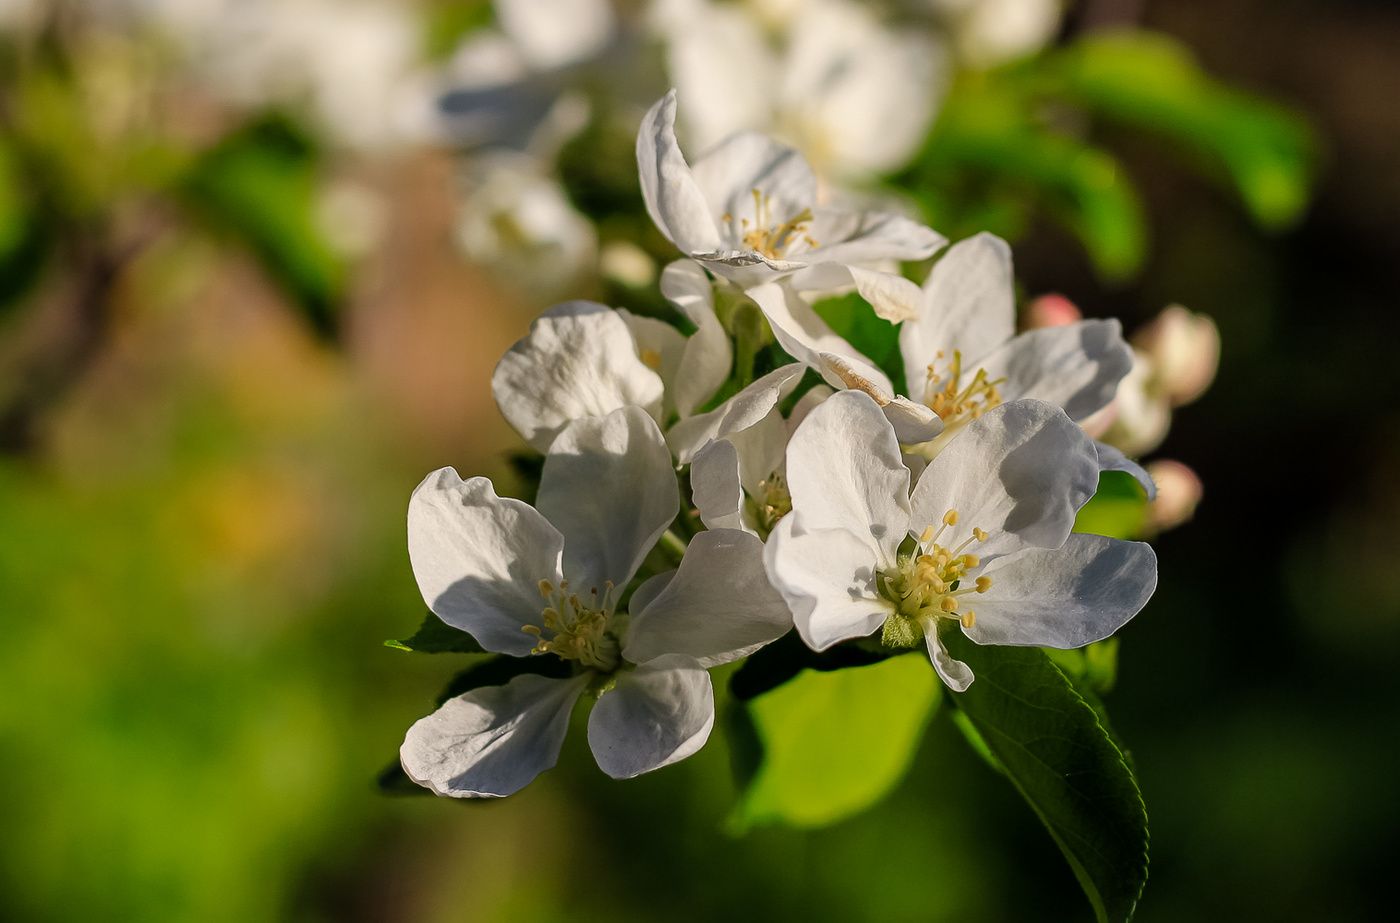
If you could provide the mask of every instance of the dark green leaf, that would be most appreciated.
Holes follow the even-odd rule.
[[[456,653],[479,654],[488,652],[468,633],[455,627],[448,625],[430,611],[425,617],[420,627],[412,637],[402,640],[385,640],[384,646],[402,650],[429,653]]]
[[[288,292],[316,331],[328,336],[335,333],[334,311],[345,290],[345,267],[324,241],[314,219],[314,202],[317,191],[317,160],[313,149],[285,122],[269,120],[228,136],[193,165],[183,184],[185,198],[194,212],[221,232],[229,234],[249,247],[276,281]]]
[[[1138,198],[1126,173],[1111,155],[1078,139],[1046,128],[1029,86],[990,74],[985,81],[960,83],[950,96],[920,159],[899,181],[924,204],[936,226],[955,239],[985,229],[987,203],[1004,213],[992,227],[1003,232],[1023,225],[1025,201],[1035,202],[1059,220],[1081,240],[1101,275],[1111,279],[1125,278],[1140,266],[1146,248],[1146,226]]]
[[[730,821],[739,831],[757,823],[776,822],[807,828],[827,825],[863,810],[887,794],[905,774],[942,687],[924,656],[895,656],[876,664],[826,672],[804,670],[789,682],[750,701],[748,707],[762,748],[763,760]]]
[[[1056,56],[1054,69],[1064,79],[1063,91],[1087,108],[1116,120],[1161,134],[1222,165],[1256,221],[1273,229],[1293,222],[1307,203],[1316,147],[1303,117],[1280,106],[1223,85],[1204,73],[1185,46],[1164,35],[1141,32],[1091,36],[1070,46]]]
[[[497,655],[478,662],[456,674],[436,699],[436,704],[440,706],[448,700],[480,687],[504,685],[516,676],[528,673],[555,678],[567,678],[572,674],[571,663],[553,655],[528,655],[524,657]]]
[[[887,658],[890,652],[872,650],[849,643],[838,645],[820,653],[812,651],[793,629],[776,641],[762,648],[746,659],[730,678],[729,687],[732,694],[740,700],[748,700],[772,690],[794,678],[803,670],[829,671],[855,666],[869,665]]]
[[[1070,864],[1101,923],[1119,923],[1130,919],[1147,878],[1147,816],[1133,773],[1094,710],[1041,649],[975,645],[958,631],[949,631],[944,638],[952,655],[968,663],[977,677],[965,693],[952,693],[953,700],[1012,782],[1046,826]]]

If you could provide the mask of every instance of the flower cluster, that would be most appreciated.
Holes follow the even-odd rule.
[[[793,629],[814,652],[857,639],[890,655],[922,647],[946,686],[961,693],[976,677],[943,642],[953,631],[979,644],[1077,648],[1108,637],[1142,608],[1156,586],[1156,558],[1148,545],[1072,531],[1105,470],[1126,470],[1151,490],[1147,472],[1078,425],[1108,408],[1135,362],[1116,321],[1078,320],[1016,334],[1010,249],[998,238],[982,234],[950,246],[937,232],[900,215],[830,205],[800,155],[760,134],[735,133],[690,164],[676,142],[674,91],[649,110],[636,143],[640,182],[649,215],[683,256],[664,270],[659,288],[675,312],[675,324],[579,300],[547,310],[499,362],[491,384],[503,416],[544,459],[535,504],[498,496],[488,480],[435,471],[415,490],[409,509],[409,552],[422,595],[437,618],[523,665],[507,683],[469,689],[411,727],[400,754],[407,775],[442,796],[505,796],[556,762],[575,704],[593,698],[587,737],[600,768],[613,777],[627,778],[681,760],[704,745],[716,718],[708,668],[748,656]],[[814,304],[852,291],[870,307],[872,323],[896,325],[904,378],[899,382],[824,322]],[[921,286],[900,274],[899,263],[926,259],[943,252]]]

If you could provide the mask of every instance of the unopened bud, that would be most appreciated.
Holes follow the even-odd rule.
[[[1025,307],[1023,315],[1023,328],[1028,330],[1049,327],[1066,326],[1082,319],[1082,314],[1075,304],[1063,295],[1057,294],[1047,294],[1035,298]]]
[[[1167,459],[1160,459],[1147,464],[1146,469],[1158,488],[1156,498],[1146,506],[1146,524],[1152,532],[1166,531],[1190,521],[1203,496],[1203,485],[1200,479],[1190,467],[1178,461]]]
[[[1153,385],[1174,406],[1181,406],[1194,400],[1203,394],[1215,377],[1219,362],[1220,338],[1216,325],[1208,316],[1191,312],[1178,304],[1167,307],[1154,321],[1134,334],[1133,344],[1151,357],[1153,368]]]

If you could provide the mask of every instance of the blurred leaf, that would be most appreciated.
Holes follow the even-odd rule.
[[[890,655],[887,649],[870,650],[851,643],[841,644],[819,653],[811,650],[801,639],[794,629],[776,641],[765,646],[746,659],[730,677],[729,686],[731,693],[740,700],[748,700],[772,690],[794,678],[803,670],[829,671],[881,662]]]
[[[49,243],[47,231],[37,219],[25,188],[25,182],[13,147],[0,136],[0,314],[29,288],[39,275]]]
[[[1078,512],[1073,530],[1077,532],[1097,534],[1120,539],[1136,539],[1142,532],[1146,503],[1145,491],[1132,476],[1124,472],[1107,471],[1101,473],[1097,492]]]
[[[948,631],[943,637],[952,655],[968,663],[977,677],[965,693],[949,693],[1013,784],[1044,823],[1066,857],[1101,923],[1117,923],[1130,920],[1146,880],[1148,832],[1145,808],[1131,770],[1091,705],[1079,694],[1064,673],[1040,649],[976,645],[958,631]]]
[[[1056,53],[1052,70],[1063,80],[1062,91],[1088,109],[1119,121],[1165,135],[1187,147],[1222,163],[1254,219],[1266,228],[1277,228],[1295,221],[1307,204],[1315,146],[1307,123],[1299,114],[1253,95],[1226,86],[1206,76],[1185,46],[1165,35],[1137,32],[1090,36]]]
[[[730,821],[738,830],[766,822],[780,822],[799,827],[818,827],[832,823],[868,807],[889,792],[907,771],[924,727],[938,700],[941,685],[924,656],[895,656],[873,665],[827,672],[804,670],[789,682],[750,701],[748,707],[763,750],[763,761]]]
[[[871,360],[889,376],[897,392],[903,393],[905,376],[903,357],[899,347],[899,328],[875,314],[874,309],[858,294],[854,292],[842,296],[820,300],[813,305],[813,309],[834,331]]]
[[[1067,135],[1054,132],[1043,124],[1027,88],[993,74],[961,82],[950,96],[922,154],[899,181],[924,204],[935,224],[956,239],[982,229],[958,214],[966,208],[981,216],[982,203],[992,201],[1001,212],[1011,208],[999,221],[1014,226],[1018,220],[1013,202],[1018,199],[1038,202],[1081,240],[1100,274],[1109,279],[1122,279],[1139,269],[1146,250],[1146,226],[1137,194],[1125,172],[1110,154]],[[940,208],[954,212],[951,224],[945,223]]]
[[[460,44],[470,33],[491,25],[494,21],[494,9],[490,0],[440,0],[429,5],[424,15],[424,50],[431,60],[440,60],[450,57]]]
[[[429,653],[461,653],[476,654],[488,652],[468,633],[455,627],[448,625],[430,611],[425,617],[420,627],[412,637],[404,640],[385,640],[384,646],[401,650]]]
[[[292,298],[316,331],[328,337],[335,333],[334,310],[345,289],[345,267],[326,244],[314,221],[314,200],[317,190],[317,159],[311,147],[287,122],[271,119],[232,134],[194,163],[183,184],[185,196],[195,212],[215,227],[245,243]]]

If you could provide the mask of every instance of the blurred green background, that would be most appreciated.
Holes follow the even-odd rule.
[[[423,613],[403,542],[406,497],[425,471],[445,464],[510,481],[507,453],[519,446],[490,403],[489,370],[539,308],[453,250],[453,162],[443,150],[417,148],[374,157],[323,151],[278,116],[225,132],[178,108],[180,131],[163,137],[137,112],[66,165],[39,142],[57,136],[82,72],[15,59],[32,81],[9,88],[4,119],[28,147],[0,151],[1,195],[27,204],[1,222],[0,395],[8,400],[0,438],[0,917],[17,920],[246,921],[854,920],[1075,921],[1091,916],[1071,873],[1027,806],[970,752],[943,711],[932,721],[904,783],[872,811],[816,832],[760,827],[741,839],[724,832],[735,798],[721,734],[695,758],[632,782],[604,778],[574,732],[557,767],[510,800],[471,804],[379,794],[374,780],[457,663],[380,646],[413,630]],[[1202,182],[1194,155],[1122,126],[1096,129],[1136,184],[1146,222],[1141,272],[1116,276],[1050,212],[1017,216],[1016,267],[1026,293],[1064,292],[1091,316],[1121,316],[1129,330],[1174,301],[1216,318],[1224,348],[1213,390],[1178,416],[1161,454],[1188,461],[1206,484],[1195,521],[1157,540],[1163,583],[1149,607],[1121,633],[1119,681],[1108,705],[1133,757],[1152,823],[1151,872],[1138,921],[1380,919],[1400,838],[1400,753],[1400,410],[1400,11],[1383,2],[1151,0],[1078,5],[1065,32],[1128,20],[1180,39],[1216,78],[1302,109],[1321,138],[1321,170],[1312,206],[1288,231],[1262,231],[1228,188]],[[311,170],[378,203],[380,234],[350,257],[306,245],[284,203],[305,200]],[[135,163],[136,208],[103,199],[122,156]],[[96,290],[104,307],[98,331],[81,319]]]

